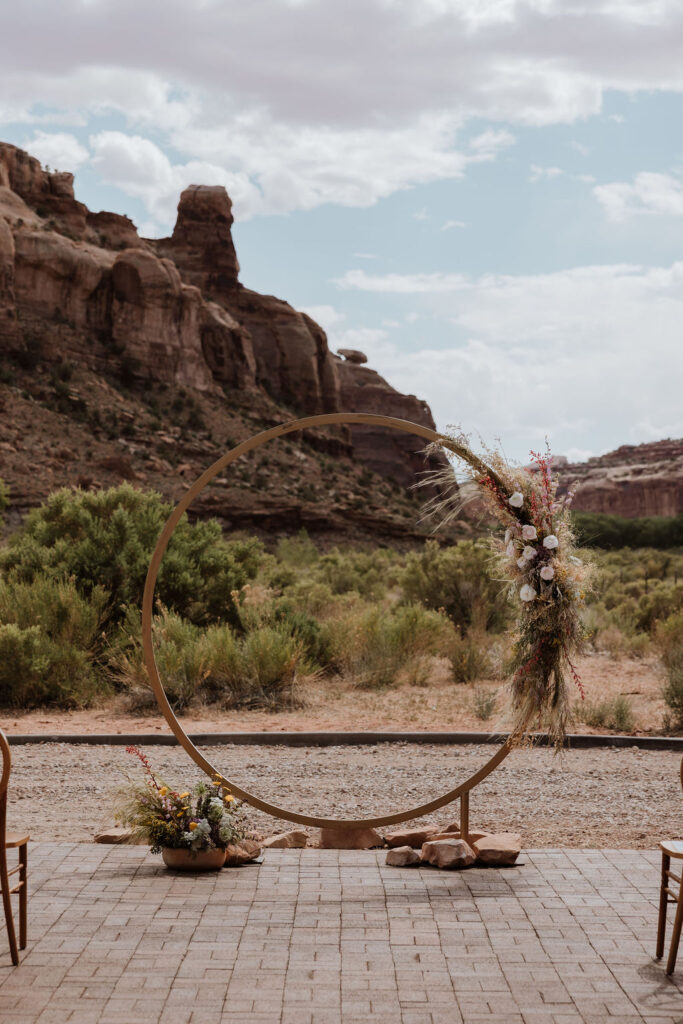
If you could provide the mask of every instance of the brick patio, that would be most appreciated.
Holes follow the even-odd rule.
[[[5,935],[0,936],[0,1020],[13,1024],[153,1024],[338,1024],[485,1024],[570,1024],[585,1022],[683,1024],[683,967],[669,980],[654,956],[659,855],[633,851],[527,850],[513,869],[473,869],[463,872],[386,868],[382,852],[267,851],[264,864],[193,877],[171,874],[143,848],[40,843],[31,846],[30,943],[19,968],[11,968]]]

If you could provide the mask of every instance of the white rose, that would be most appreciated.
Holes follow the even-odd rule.
[[[537,552],[535,548],[528,545],[524,547],[522,554],[526,560],[531,560],[537,557]]]
[[[551,534],[544,538],[543,545],[545,548],[550,550],[555,549],[559,546],[559,541],[556,536]]]
[[[517,564],[520,569],[526,569],[527,567],[527,560],[522,556],[517,559]]]
[[[520,491],[516,491],[510,496],[509,500],[509,504],[514,507],[519,508],[523,506],[524,500],[523,495]]]
[[[540,573],[540,577],[544,580],[548,581],[552,579],[555,573],[554,568],[550,565],[546,565],[541,568]]]
[[[513,557],[515,553],[515,547],[514,542],[510,541],[507,545],[506,550],[506,555],[509,557]]]
[[[521,600],[525,602],[529,602],[534,600],[536,596],[536,590],[532,586],[528,584],[524,584],[521,588],[519,594]]]
[[[525,540],[537,540],[537,532],[536,528],[532,525],[524,525],[522,529],[522,538]]]

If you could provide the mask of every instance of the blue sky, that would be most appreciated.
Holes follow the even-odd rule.
[[[27,148],[52,168],[75,170],[77,196],[92,208],[128,213],[146,236],[170,232],[180,189],[193,182],[225,184],[234,201],[235,237],[244,285],[279,296],[314,315],[328,332],[331,347],[360,347],[392,385],[428,399],[440,428],[455,423],[493,443],[499,437],[509,455],[522,460],[548,436],[554,451],[579,459],[625,444],[683,435],[681,335],[683,331],[683,6],[676,0],[318,0],[138,0],[26,0],[20,5],[0,0],[0,138]]]

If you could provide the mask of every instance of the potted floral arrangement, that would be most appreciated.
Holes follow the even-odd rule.
[[[131,782],[121,793],[116,815],[117,821],[131,828],[135,839],[149,844],[153,853],[160,853],[167,867],[181,870],[201,871],[220,869],[225,862],[227,847],[243,838],[237,802],[218,777],[209,783],[199,783],[190,790],[177,792],[155,775],[147,758],[137,747],[126,747],[127,752],[137,757],[143,766],[145,778],[143,783]]]

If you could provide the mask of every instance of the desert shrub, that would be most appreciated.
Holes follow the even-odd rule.
[[[491,630],[504,628],[507,618],[507,600],[499,582],[492,574],[491,553],[487,543],[478,541],[463,541],[451,547],[442,548],[434,541],[428,541],[423,550],[408,554],[401,580],[405,602],[418,603],[430,609],[442,609],[455,625],[463,632],[472,625]]]
[[[625,733],[631,732],[635,724],[631,703],[623,694],[614,698],[597,702],[582,702],[577,705],[576,711],[577,717],[588,725],[597,728],[606,728]]]
[[[299,642],[306,657],[313,667],[326,668],[330,660],[330,650],[329,643],[321,625],[316,619],[305,611],[297,608],[295,604],[288,600],[281,600],[274,605],[270,619],[271,623],[282,632],[296,638]]]
[[[2,530],[4,519],[4,513],[9,505],[9,489],[5,483],[0,478],[0,530]]]
[[[456,633],[451,639],[448,650],[448,654],[451,670],[451,675],[454,682],[460,684],[474,681],[488,675],[489,669],[489,660],[485,638],[478,632],[470,630],[464,634]]]
[[[344,552],[336,549],[320,557],[316,567],[316,576],[329,586],[333,594],[342,594],[354,592],[367,599],[378,600],[386,593],[387,586],[391,584],[391,571],[392,553],[382,549],[369,552],[351,550]]]
[[[667,730],[683,730],[683,612],[678,612],[659,624],[656,631],[656,640],[666,673],[666,681],[662,690],[662,696],[669,710],[665,724]]]
[[[491,691],[481,687],[475,687],[473,691],[473,710],[475,715],[479,720],[484,721],[489,720],[495,710],[497,702],[497,695],[496,691]]]
[[[607,549],[632,548],[641,548],[646,547],[664,549],[683,546],[683,514],[671,517],[650,517],[631,519],[604,514],[575,511],[572,515],[573,526],[581,544]]]
[[[102,492],[86,492],[63,489],[52,494],[44,504],[30,513],[21,529],[11,537],[8,546],[0,550],[0,568],[16,579],[30,582],[39,575],[72,578],[80,592],[88,597],[96,587],[103,587],[109,595],[106,619],[107,627],[122,620],[127,605],[140,604],[149,561],[163,524],[172,510],[156,492],[140,492],[127,483]],[[178,525],[162,563],[156,593],[162,604],[199,624],[224,619],[234,621],[236,613],[231,595],[257,574],[262,548],[257,540],[225,542],[216,520],[192,525],[185,517]]]
[[[101,621],[106,603],[106,592],[97,587],[86,601],[71,581],[39,577],[29,583],[8,580],[0,581],[0,703],[6,706],[29,708],[49,704],[67,708],[87,706],[99,695],[105,695],[111,690],[101,671]]]
[[[411,675],[416,660],[443,650],[448,641],[452,631],[445,617],[440,613],[427,610],[417,605],[406,605],[391,609],[371,608],[351,616],[328,622],[326,632],[330,653],[330,663],[353,678],[359,687],[380,688],[393,684],[401,671]]]
[[[612,657],[618,657],[624,654],[626,648],[627,638],[617,626],[611,625],[601,631],[597,636],[595,642],[596,649],[607,653]]]
[[[262,626],[245,635],[238,635],[227,625],[213,625],[204,630],[165,608],[155,619],[153,629],[155,656],[161,680],[172,707],[182,711],[193,699],[205,700],[231,707],[265,707],[273,709],[293,703],[297,671],[302,657],[302,647],[296,638],[277,628]],[[133,634],[126,650],[119,654],[113,665],[118,681],[127,692],[131,706],[138,709],[154,703],[137,634]]]
[[[305,530],[301,530],[296,536],[281,539],[277,545],[276,554],[278,562],[297,568],[306,568],[318,561],[319,553],[315,545]]]

